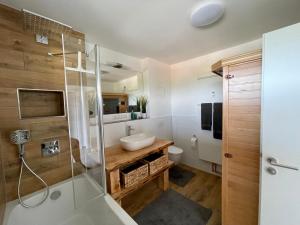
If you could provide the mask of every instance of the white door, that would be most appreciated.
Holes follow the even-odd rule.
[[[261,149],[262,153],[261,162],[260,210],[260,225],[300,225],[300,169],[300,138],[300,24],[296,24],[276,31],[265,34],[263,40],[263,59],[262,92],[262,116]],[[267,161],[272,157],[274,161]]]

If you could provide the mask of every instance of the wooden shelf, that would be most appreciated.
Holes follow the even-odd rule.
[[[167,170],[174,165],[174,162],[169,160],[167,166],[163,168],[159,171],[152,175],[150,175],[138,183],[133,186],[126,188],[124,188],[119,192],[112,194],[112,197],[117,200],[120,200],[127,195],[132,192],[140,188],[146,184],[147,183],[161,176],[162,172],[166,171]]]
[[[211,66],[211,71],[216,74],[220,76],[223,76],[223,69],[225,66],[241,64],[242,63],[254,61],[263,59],[262,58],[262,50],[260,49],[249,53],[247,53],[232,57],[220,60]]]
[[[105,164],[106,171],[111,171],[121,167],[129,164],[145,157],[150,154],[161,151],[162,150],[173,144],[175,142],[168,140],[156,139],[156,140],[153,145],[150,146],[136,151],[127,151],[122,149],[121,145],[115,145],[111,147],[105,148],[105,152],[106,166]]]
[[[168,146],[172,145],[174,141],[157,139],[156,140],[153,145],[136,151],[127,151],[122,149],[121,145],[116,145],[105,149],[105,159],[106,163],[105,167],[106,169],[107,187],[108,191],[112,196],[115,199],[121,204],[121,199],[130,193],[140,188],[145,184],[150,181],[158,178],[160,188],[165,191],[169,188],[169,168],[175,163],[168,160],[168,165],[159,171],[154,174],[147,176],[147,177],[131,187],[125,188],[121,186],[120,171],[125,167],[131,164],[144,158],[149,155],[157,152],[161,152],[168,157]]]

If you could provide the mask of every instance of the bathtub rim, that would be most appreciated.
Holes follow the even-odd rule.
[[[50,194],[53,190],[53,189],[57,188],[65,184],[70,182],[72,186],[73,189],[74,187],[74,180],[79,179],[86,179],[95,189],[98,193],[96,196],[88,200],[87,203],[94,200],[95,199],[101,197],[105,195],[105,193],[102,187],[87,174],[85,172],[84,174],[80,174],[76,176],[72,177],[49,186],[50,190]],[[20,204],[18,199],[16,199],[6,203],[5,211],[4,214],[3,225],[7,225],[8,221],[8,219],[12,211]],[[34,192],[21,197],[25,201],[36,195],[41,194],[44,192],[44,188],[35,192]],[[74,210],[76,210],[75,206],[75,202],[74,203]],[[49,197],[49,195],[47,199],[51,198]]]

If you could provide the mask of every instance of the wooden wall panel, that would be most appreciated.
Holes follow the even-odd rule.
[[[258,225],[259,185],[260,135],[261,75],[261,60],[257,58],[257,61],[246,61],[242,64],[225,66],[223,70],[224,75],[234,75],[233,79],[227,79],[223,77],[224,106],[223,125],[223,140],[222,193],[222,224],[227,225]]]
[[[2,153],[2,147],[0,142],[0,223],[1,225],[4,218],[5,207],[6,203],[5,180],[4,169]]]
[[[50,185],[59,182],[72,176],[68,132],[68,125],[65,117],[41,118],[19,120],[17,100],[17,88],[49,89],[56,90],[64,90],[64,81],[63,58],[48,56],[48,52],[61,52],[62,48],[60,35],[56,35],[53,39],[49,39],[49,45],[45,45],[36,43],[34,34],[23,31],[23,18],[21,13],[16,10],[0,4],[0,113],[0,135],[2,162],[0,159],[0,225],[1,223],[1,217],[5,204],[5,197],[7,201],[17,199],[17,185],[20,167],[20,162],[18,157],[17,146],[10,143],[9,138],[10,132],[17,129],[30,129],[32,138],[30,142],[25,145],[25,157],[28,163],[32,168],[36,172]],[[41,157],[41,143],[52,139],[57,139],[60,141],[61,153],[52,157]],[[26,171],[22,180],[22,196],[40,189],[42,187],[38,180],[31,175]],[[71,33],[73,37],[84,39],[84,35],[75,31]],[[78,149],[78,142],[73,140],[72,145]],[[7,191],[4,197],[4,187]]]

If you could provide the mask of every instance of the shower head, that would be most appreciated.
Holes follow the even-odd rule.
[[[43,35],[44,36],[48,36],[58,34],[62,34],[69,35],[72,31],[72,27],[70,26],[55,20],[25,9],[22,9],[23,15],[24,28],[25,30],[33,32],[35,34]]]
[[[19,155],[20,158],[23,158],[24,154],[24,144],[30,141],[30,131],[28,130],[15,130],[17,131],[13,131],[10,135],[10,141],[14,144],[18,145]]]
[[[14,144],[21,145],[27,143],[29,140],[30,142],[30,131],[28,130],[15,130],[17,131],[13,131],[10,135],[10,141]]]

